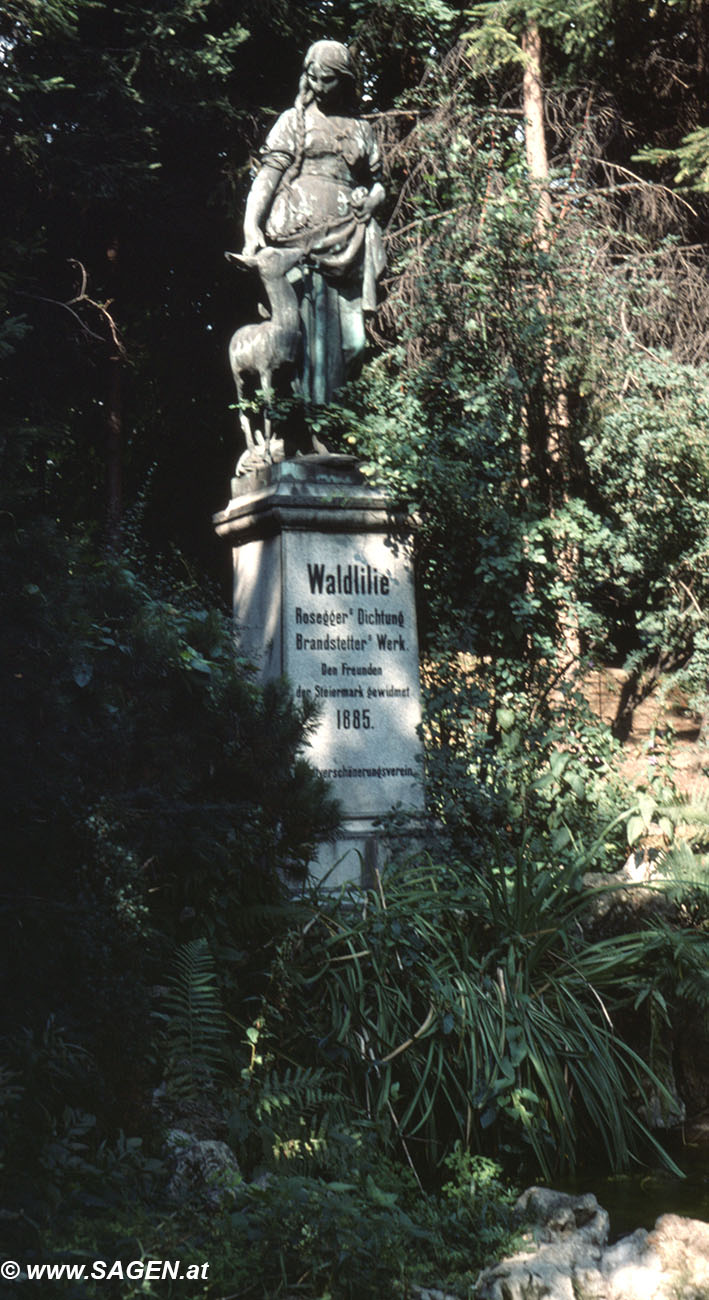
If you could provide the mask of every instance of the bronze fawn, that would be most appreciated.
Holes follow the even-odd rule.
[[[299,248],[281,249],[266,245],[250,256],[227,252],[226,258],[244,268],[257,270],[263,284],[271,310],[271,317],[259,323],[244,325],[233,334],[229,347],[229,359],[236,387],[240,422],[246,441],[248,453],[260,448],[266,460],[270,460],[269,446],[272,432],[270,405],[274,393],[273,380],[276,372],[285,366],[295,371],[301,352],[301,326],[296,292],[285,276],[303,259],[304,250]],[[245,376],[256,376],[265,397],[263,434],[258,430],[253,430],[243,405]]]

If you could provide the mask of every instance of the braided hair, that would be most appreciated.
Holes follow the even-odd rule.
[[[283,182],[287,184],[296,179],[302,167],[305,148],[305,108],[313,102],[314,96],[308,82],[308,70],[313,63],[318,62],[324,67],[337,72],[341,77],[349,80],[350,99],[354,104],[355,90],[354,84],[355,74],[354,64],[348,48],[339,42],[328,40],[321,40],[314,43],[306,53],[298,90],[294,105],[296,116],[296,149],[294,161],[283,177]]]

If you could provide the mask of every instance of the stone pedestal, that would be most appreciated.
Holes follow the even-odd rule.
[[[263,680],[285,674],[297,698],[314,698],[320,705],[320,721],[310,741],[309,761],[330,781],[343,810],[343,827],[336,845],[324,846],[311,870],[332,884],[368,876],[377,859],[376,819],[398,804],[413,812],[423,808],[421,748],[416,729],[421,719],[418,668],[418,655],[410,533],[405,517],[395,512],[385,494],[369,485],[350,457],[310,456],[284,461],[232,482],[232,501],[214,520],[217,533],[232,542],[234,569],[234,620],[239,652],[255,664]]]

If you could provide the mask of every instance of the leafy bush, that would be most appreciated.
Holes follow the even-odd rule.
[[[92,1150],[121,1130],[149,1132],[154,1123],[145,1103],[156,1083],[152,986],[165,972],[177,942],[205,939],[221,954],[219,980],[226,998],[234,999],[235,972],[246,964],[236,945],[247,923],[255,947],[257,927],[245,920],[248,903],[275,904],[282,895],[281,873],[302,869],[319,837],[330,832],[338,815],[322,781],[298,754],[310,717],[295,705],[284,682],[261,692],[235,658],[228,620],[176,586],[168,597],[126,558],[100,558],[88,543],[68,540],[47,520],[21,529],[6,515],[0,575],[6,595],[6,616],[0,628],[0,663],[8,689],[3,693],[0,816],[4,874],[0,913],[0,960],[6,985],[22,992],[5,1006],[7,1065],[28,1081],[13,1126],[3,1184],[7,1205],[30,1196],[38,1222],[56,1199],[45,1158],[49,1143],[64,1142],[65,1113],[95,1116],[96,1130],[79,1136]],[[48,1055],[44,1079],[36,1063]]]
[[[192,1297],[272,1298],[298,1295],[313,1300],[378,1300],[381,1295],[406,1296],[413,1282],[445,1283],[447,1290],[467,1297],[480,1268],[514,1247],[512,1206],[515,1195],[492,1162],[455,1154],[448,1163],[450,1179],[440,1194],[421,1192],[407,1173],[383,1162],[351,1168],[348,1180],[333,1181],[300,1174],[277,1176],[236,1187],[231,1206],[202,1219],[187,1208],[166,1205],[154,1191],[151,1200],[118,1201],[107,1211],[84,1213],[71,1223],[59,1213],[37,1252],[42,1261],[58,1259],[139,1261],[179,1258],[184,1269],[193,1262],[209,1262],[207,1273],[189,1292]],[[90,1297],[108,1296],[128,1300],[145,1294],[145,1283],[136,1275],[119,1280],[81,1283],[81,1294]],[[159,1293],[170,1300],[184,1292],[184,1282],[163,1281]]]
[[[445,643],[426,668],[424,729],[427,737],[427,793],[436,818],[438,846],[431,852],[450,856],[485,859],[504,829],[523,825],[548,842],[550,855],[571,866],[578,860],[579,845],[596,841],[599,826],[611,826],[633,795],[617,772],[620,748],[573,684],[539,668],[535,691],[521,690],[512,669],[505,684],[504,665],[499,665],[500,693],[492,695],[484,666]],[[623,828],[618,824],[603,838],[604,853],[613,845],[620,860],[624,849]]]
[[[88,982],[120,980],[143,969],[146,934],[157,926],[164,936],[184,940],[207,931],[233,944],[246,902],[279,898],[279,870],[304,867],[319,836],[330,833],[337,813],[320,778],[298,754],[311,718],[292,702],[283,682],[261,692],[234,658],[231,632],[225,617],[176,588],[167,599],[124,559],[100,559],[87,545],[66,541],[48,524],[13,532],[7,524],[1,567],[8,608],[0,639],[0,659],[9,689],[3,696],[2,806],[0,811],[8,885],[2,916],[8,959],[26,972],[28,983],[22,1016],[35,997],[46,1020],[46,989],[77,991],[81,971]],[[109,971],[110,952],[121,947],[120,971]],[[46,965],[55,954],[51,979]],[[94,1005],[90,1020],[102,1020]]]
[[[412,1281],[441,1285],[467,1296],[480,1268],[513,1247],[514,1191],[502,1180],[500,1168],[494,1162],[455,1151],[446,1163],[450,1178],[440,1193],[424,1193],[409,1174],[383,1161],[345,1181],[328,1182],[296,1177],[274,1179],[263,1188],[243,1187],[237,1212],[232,1217],[233,1239],[245,1238],[250,1245],[244,1260],[243,1296],[303,1293],[352,1300],[378,1300],[383,1294],[407,1296]]]
[[[397,1203],[397,1194],[380,1189],[370,1175],[361,1187],[355,1182],[324,1183],[301,1177],[281,1177],[263,1187],[245,1187],[231,1222],[232,1238],[243,1247],[241,1294],[257,1296],[283,1294],[295,1286],[312,1295],[327,1294],[376,1300],[383,1294],[405,1294],[403,1285],[412,1248],[425,1234]]]

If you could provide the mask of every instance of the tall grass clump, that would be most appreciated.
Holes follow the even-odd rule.
[[[467,1150],[496,1155],[511,1151],[546,1176],[575,1169],[582,1147],[603,1150],[611,1167],[620,1168],[656,1142],[637,1114],[642,1096],[663,1086],[616,1029],[616,1014],[633,1002],[643,985],[643,971],[660,938],[648,932],[588,942],[579,922],[591,900],[576,869],[541,860],[539,844],[529,835],[515,849],[501,842],[485,864],[457,861],[440,864],[427,857],[389,866],[370,891],[350,890],[336,899],[320,896],[299,932],[291,932],[274,973],[268,1002],[278,1009],[280,1047],[287,1059],[314,1058],[332,1069],[349,1100],[390,1149],[399,1149],[419,1173],[434,1166],[457,1141]]]

